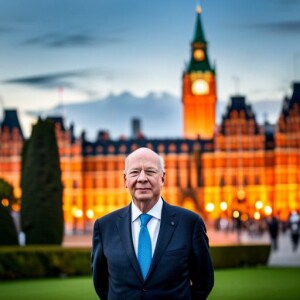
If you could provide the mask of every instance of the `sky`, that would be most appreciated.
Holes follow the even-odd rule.
[[[194,32],[197,4],[202,6],[202,19],[205,35],[208,42],[208,50],[210,61],[216,65],[218,100],[227,101],[233,95],[238,93],[245,95],[248,102],[264,100],[282,100],[284,96],[290,94],[292,82],[300,79],[300,0],[175,0],[171,1],[163,0],[24,0],[1,0],[0,19],[0,119],[3,108],[17,108],[23,126],[28,126],[30,119],[26,115],[27,110],[49,109],[59,104],[82,102],[101,99],[110,94],[118,94],[127,91],[139,96],[144,96],[151,92],[159,93],[167,92],[181,98],[181,80],[184,69],[190,58],[190,44]]]

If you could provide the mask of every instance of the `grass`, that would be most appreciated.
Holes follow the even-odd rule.
[[[258,300],[262,299],[283,300],[293,300],[300,299],[300,268],[256,268],[248,269],[232,269],[216,271],[215,274],[215,286],[208,300],[222,299],[223,300],[251,300],[253,299]]]
[[[243,269],[237,269],[219,270],[215,271],[215,286],[208,300],[214,300],[218,299],[227,300],[248,300],[253,299],[258,300],[262,299],[283,300],[287,299],[289,300],[300,299],[300,289],[299,284],[300,272],[300,268],[247,268]],[[70,299],[75,300],[94,300],[98,299],[94,291],[92,281],[90,277],[76,277],[78,278],[55,279],[44,279],[13,281],[0,281],[0,291],[1,299],[10,300],[66,300]]]

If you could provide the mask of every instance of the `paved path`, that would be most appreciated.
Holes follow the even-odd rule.
[[[275,252],[272,248],[271,253],[269,259],[268,266],[278,266],[282,267],[287,266],[291,266],[300,267],[300,243],[299,243],[297,251],[293,251],[289,231],[280,234],[278,240],[278,248]],[[221,232],[217,232],[213,230],[208,230],[208,234],[210,238],[210,245],[231,244],[237,244],[240,242],[241,244],[258,243],[265,243],[269,244],[270,240],[269,236],[267,232],[259,236],[250,236],[248,232],[244,231],[241,234],[239,239],[236,232],[226,233]]]
[[[290,238],[288,230],[287,232],[279,236],[278,245],[278,250],[276,251],[272,250],[270,256],[268,266],[278,266],[282,267],[287,266],[291,266],[300,267],[300,243],[297,250],[298,251],[293,252]],[[208,234],[210,242],[210,245],[234,244],[265,243],[270,243],[269,235],[265,233],[259,236],[251,236],[246,232],[242,232],[239,238],[236,232],[230,232],[226,233],[213,230],[215,229],[208,229]],[[67,247],[91,247],[92,242],[92,238],[91,234],[86,234],[84,235],[75,235],[77,236],[66,235],[64,239],[63,245]]]
[[[278,250],[276,251],[272,251],[269,260],[269,266],[295,266],[300,267],[300,245],[299,243],[297,251],[292,251],[292,245],[291,240],[289,234],[289,232],[286,233],[279,236],[278,245]]]

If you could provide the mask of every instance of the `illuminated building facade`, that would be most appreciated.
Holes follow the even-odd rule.
[[[210,139],[214,137],[216,101],[217,97],[216,92],[216,80],[215,69],[211,67],[207,49],[207,44],[202,26],[201,17],[201,11],[198,7],[194,36],[191,45],[191,56],[190,61],[183,75],[183,93],[182,93],[184,129],[184,137],[194,139],[198,137],[202,139]]]
[[[161,154],[165,158],[166,176],[163,196],[168,202],[188,208],[198,212],[206,218],[215,219],[223,216],[230,218],[238,212],[243,221],[249,218],[259,218],[274,213],[286,220],[291,210],[300,209],[300,83],[293,84],[293,95],[284,99],[281,113],[275,125],[257,123],[254,112],[243,96],[231,97],[220,124],[215,122],[216,92],[216,73],[210,64],[199,11],[196,20],[195,32],[191,47],[191,59],[183,75],[183,92],[182,97],[184,122],[182,139],[148,139],[137,133],[136,125],[131,139],[111,140],[106,132],[99,132],[96,141],[88,141],[83,133],[80,137],[74,137],[73,126],[66,128],[61,117],[50,118],[56,125],[56,132],[59,148],[64,188],[63,197],[66,231],[90,230],[94,219],[129,203],[130,198],[124,184],[123,171],[125,157],[136,148],[146,146]],[[24,139],[17,115],[16,110],[6,110],[1,126],[0,137],[0,176],[15,186],[16,197],[22,196],[19,186],[21,163],[21,152]]]

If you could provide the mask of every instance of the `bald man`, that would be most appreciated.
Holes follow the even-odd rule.
[[[93,280],[95,289],[101,300],[136,300],[140,299],[163,300],[173,300],[206,299],[214,286],[214,273],[209,251],[209,245],[203,220],[195,213],[179,207],[169,205],[161,196],[165,175],[163,158],[149,148],[139,148],[126,157],[125,163],[124,178],[126,186],[133,199],[128,206],[111,213],[97,220],[94,225],[93,236],[92,263]]]

